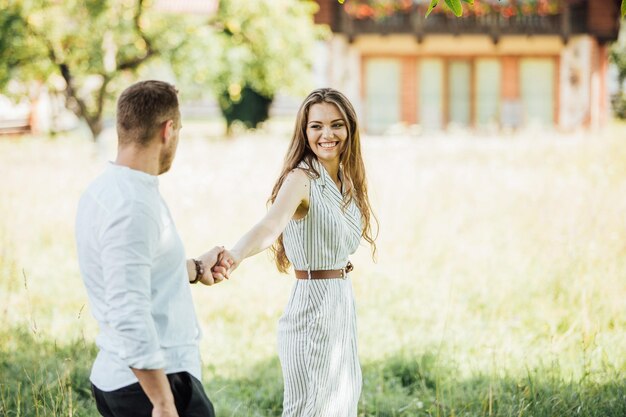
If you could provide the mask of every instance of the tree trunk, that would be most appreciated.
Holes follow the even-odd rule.
[[[266,97],[248,86],[244,86],[241,91],[241,95],[239,101],[233,101],[228,91],[224,91],[218,98],[220,109],[227,122],[227,136],[232,135],[232,126],[234,122],[239,121],[243,123],[247,128],[252,129],[256,128],[260,123],[268,119],[269,115],[269,109],[274,97]]]
[[[89,118],[86,118],[87,123],[92,134],[92,141],[97,142],[99,136],[103,129],[103,124],[101,118],[97,119],[97,120]]]

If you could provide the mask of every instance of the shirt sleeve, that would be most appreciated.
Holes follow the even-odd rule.
[[[104,281],[106,309],[105,313],[106,321],[118,340],[119,351],[117,353],[120,359],[130,367],[138,369],[160,369],[165,367],[165,360],[160,345],[155,323],[152,315],[151,288],[151,268],[159,240],[159,226],[156,220],[147,209],[142,209],[140,204],[135,204],[120,213],[112,215],[102,231],[102,247],[101,254]]]

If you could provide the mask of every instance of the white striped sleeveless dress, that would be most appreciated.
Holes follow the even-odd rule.
[[[351,279],[320,279],[308,280],[296,279],[286,308],[278,324],[278,348],[284,380],[283,417],[356,417],[362,382],[361,371],[357,351],[357,334],[355,305]],[[342,196],[336,185],[323,166],[315,160],[320,177],[311,180],[309,208],[304,219],[290,220],[282,236],[287,257],[296,270],[333,270],[345,267],[349,256],[355,252],[361,240],[361,214],[353,200],[346,210],[342,212]]]

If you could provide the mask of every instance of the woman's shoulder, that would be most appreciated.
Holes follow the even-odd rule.
[[[304,170],[306,172],[310,172],[314,170],[313,165],[316,163],[313,161],[309,161],[306,159],[304,159],[300,161],[296,167],[296,169]]]
[[[311,176],[307,169],[298,166],[290,171],[285,177],[284,184],[291,183],[289,184],[297,185],[308,186],[311,180]]]
[[[296,168],[303,171],[312,179],[318,179],[321,175],[321,164],[316,158],[312,158],[309,160],[306,158],[299,162]]]
[[[297,175],[305,175],[309,179],[313,179],[317,177],[317,170],[313,167],[314,163],[309,162],[305,160],[301,160],[298,164],[288,175],[290,175],[293,173],[297,173]]]

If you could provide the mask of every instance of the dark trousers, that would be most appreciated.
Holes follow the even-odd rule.
[[[135,383],[110,392],[102,391],[92,384],[92,389],[98,410],[103,417],[151,417],[153,407],[149,399],[139,384]],[[187,372],[181,372],[167,375],[172,390],[177,411],[180,417],[215,417],[213,405],[207,396],[200,381]]]

